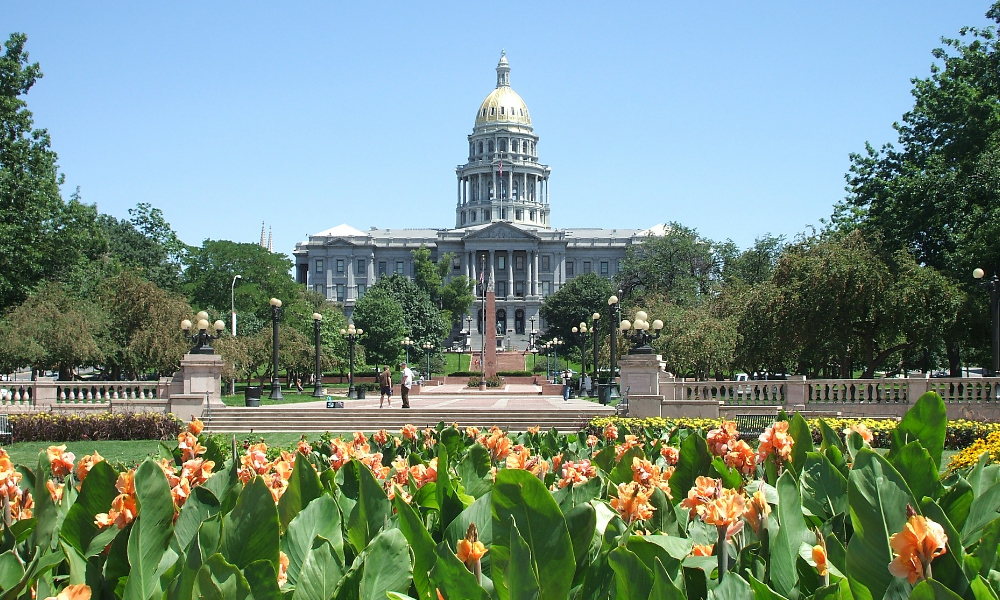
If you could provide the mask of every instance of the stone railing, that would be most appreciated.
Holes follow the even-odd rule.
[[[15,382],[0,382],[0,408],[8,411],[27,410],[72,410],[78,408],[82,410],[110,410],[112,404],[137,410],[163,409],[168,399],[169,378],[156,381],[62,381],[43,379],[35,381]]]

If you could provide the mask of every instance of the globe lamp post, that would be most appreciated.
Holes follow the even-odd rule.
[[[324,396],[322,385],[323,375],[321,361],[321,351],[320,351],[322,316],[320,313],[313,313],[312,317],[314,322],[315,361],[314,389],[312,397],[320,398]]]
[[[186,319],[182,320],[180,325],[185,337],[196,344],[190,351],[191,354],[215,354],[214,350],[209,343],[213,340],[220,339],[225,325],[220,319],[210,326],[216,331],[214,336],[208,332],[210,325],[208,319],[208,312],[202,311],[196,314],[196,321],[197,329],[195,333],[190,333],[194,325],[191,320]]]
[[[279,321],[281,314],[281,310],[282,300],[275,298],[271,298],[270,303],[272,310],[272,377],[269,398],[275,400],[283,400],[278,372],[279,364]]]
[[[358,338],[363,334],[363,330],[354,326],[354,324],[349,324],[347,328],[340,330],[341,335],[347,338],[349,346],[349,381],[348,398],[355,398],[356,392],[354,384],[354,372],[355,350],[355,344]]]
[[[600,313],[595,312],[592,316],[592,322],[591,329],[593,336],[593,368],[592,389],[591,393],[594,394],[598,388],[598,322],[600,318]]]
[[[610,370],[608,394],[608,401],[621,397],[618,389],[616,371],[617,336],[618,326],[621,316],[621,307],[618,295],[612,295],[608,300],[609,309],[611,310],[612,321],[609,325],[610,335]],[[619,294],[623,293],[619,289]]]
[[[633,345],[627,353],[631,355],[644,354],[651,354],[655,351],[648,345],[652,340],[658,338],[663,327],[663,322],[657,319],[650,323],[646,312],[641,310],[636,312],[632,322],[626,319],[621,322],[620,327],[621,333],[631,341]]]
[[[407,336],[401,342],[406,354],[405,362],[409,365],[410,360],[409,359],[409,354],[410,348],[414,346],[416,343]]]
[[[995,273],[991,279],[984,279],[985,273],[982,268],[976,268],[973,272],[973,277],[979,281],[979,285],[990,292],[991,304],[992,338],[992,362],[990,375],[997,376],[1000,372],[1000,280]]]
[[[431,352],[434,348],[434,345],[428,342],[426,342],[421,345],[425,353],[426,363],[427,370],[426,371],[428,381],[431,377],[430,364],[430,356]]]

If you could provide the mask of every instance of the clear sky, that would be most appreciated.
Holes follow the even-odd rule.
[[[674,219],[714,239],[732,239],[744,248],[765,232],[792,236],[827,215],[842,196],[849,153],[896,139],[890,126],[912,105],[910,77],[927,75],[941,36],[956,36],[961,25],[986,26],[986,1],[696,2],[464,2],[456,4],[363,2],[59,2],[6,0],[0,10],[0,34],[26,32],[30,54],[46,74],[27,97],[38,126],[48,128],[66,177],[65,196],[80,185],[84,200],[120,218],[139,201],[159,206],[185,242],[198,245],[205,238],[258,241],[262,220],[274,229],[275,249],[287,253],[308,235],[345,222],[360,228],[453,227],[456,196],[455,166],[464,162],[477,107],[495,85],[495,66],[504,47],[511,63],[511,84],[530,108],[541,162],[551,166],[550,197],[554,227],[645,227]]]

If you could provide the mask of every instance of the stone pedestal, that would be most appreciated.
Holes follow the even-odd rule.
[[[170,388],[169,403],[169,411],[184,420],[194,417],[200,418],[211,409],[225,408],[221,398],[221,376],[223,365],[222,356],[203,354],[186,354],[182,360],[180,370],[175,374]]]
[[[652,354],[625,354],[618,362],[620,370],[620,389],[623,394],[628,390],[629,397],[638,396],[657,396],[661,395],[659,388],[659,377],[662,372],[660,356]]]
[[[483,352],[485,375],[487,378],[496,376],[497,372],[497,343],[495,293],[490,284],[490,289],[486,292],[485,303],[485,321],[484,325],[485,329],[485,346]]]

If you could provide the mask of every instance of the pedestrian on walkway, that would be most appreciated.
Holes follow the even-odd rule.
[[[562,372],[562,383],[563,387],[562,390],[564,401],[568,401],[570,396],[571,382],[571,372],[567,369]]]
[[[400,364],[401,374],[401,398],[402,408],[410,408],[409,401],[409,392],[414,380],[414,373],[408,368],[407,363],[404,362]]]
[[[381,395],[380,400],[380,408],[382,408],[384,400],[388,399],[388,407],[391,408],[392,382],[392,377],[388,365],[385,365],[383,369],[379,374],[378,377]]]

